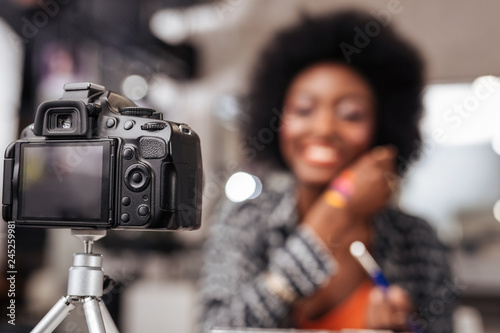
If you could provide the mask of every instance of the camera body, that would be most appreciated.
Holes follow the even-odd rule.
[[[2,216],[5,221],[16,221],[17,225],[48,227],[151,230],[187,230],[198,229],[201,223],[202,185],[202,164],[199,136],[187,125],[163,120],[162,114],[152,109],[139,107],[127,98],[107,90],[102,86],[86,82],[65,85],[62,99],[43,103],[38,107],[34,123],[23,130],[20,139],[10,144],[5,151],[3,185]]]

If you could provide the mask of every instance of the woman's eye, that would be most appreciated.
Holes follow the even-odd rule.
[[[364,119],[364,117],[365,113],[361,110],[357,108],[339,108],[337,112],[338,117],[341,119],[349,121],[360,121]]]
[[[361,112],[351,112],[343,115],[342,118],[349,121],[358,121],[363,120],[364,116]]]
[[[310,108],[295,108],[293,113],[300,116],[306,116],[311,114],[312,113],[312,109]]]
[[[313,110],[311,107],[310,107],[290,106],[289,107],[285,107],[285,114],[291,115],[294,116],[307,116],[311,114]]]

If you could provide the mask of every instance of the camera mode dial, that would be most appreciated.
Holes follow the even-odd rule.
[[[123,107],[119,108],[119,113],[122,115],[127,116],[140,117],[145,118],[158,119],[162,120],[163,119],[163,115],[162,113],[158,113],[155,109],[142,107],[132,106],[134,107]]]
[[[123,107],[119,109],[120,114],[123,115],[139,117],[143,117],[148,118],[152,116],[156,111],[155,110],[150,108],[136,107]]]

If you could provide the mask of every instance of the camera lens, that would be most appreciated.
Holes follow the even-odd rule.
[[[72,115],[70,114],[58,114],[56,118],[56,120],[57,128],[64,129],[70,129],[72,126]]]

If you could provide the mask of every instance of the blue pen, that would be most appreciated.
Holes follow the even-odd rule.
[[[366,249],[365,245],[361,241],[356,241],[351,244],[350,249],[351,254],[360,264],[368,274],[372,280],[376,285],[380,287],[384,290],[388,288],[389,284],[387,280],[383,274],[381,269],[369,252]],[[421,333],[420,329],[409,323],[411,331],[417,333]]]
[[[361,241],[356,241],[351,244],[350,249],[351,254],[360,264],[368,274],[375,284],[383,289],[389,288],[389,283],[383,274],[381,269],[370,254],[366,249],[365,245]]]

